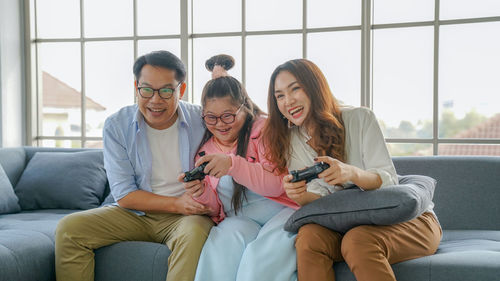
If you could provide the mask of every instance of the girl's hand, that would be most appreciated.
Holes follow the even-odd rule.
[[[297,182],[292,183],[291,180],[293,179],[293,175],[285,175],[283,179],[283,186],[286,193],[289,198],[295,201],[299,200],[306,194],[307,190],[307,188],[306,181],[304,180]]]
[[[184,182],[183,179],[185,175],[184,173],[183,173],[179,175],[178,180],[178,181],[183,183],[183,187],[187,191],[185,192],[193,197],[198,197],[203,194],[205,187],[204,183],[203,182],[199,180],[195,180],[188,182]]]
[[[334,159],[328,156],[320,156],[314,159],[317,162],[323,162],[327,163],[331,166],[319,174],[318,177],[324,179],[324,181],[330,185],[341,185],[349,181],[354,182],[355,172],[354,166],[349,165],[342,162],[336,159]]]
[[[219,178],[227,174],[232,165],[232,161],[230,156],[223,153],[212,154],[203,156],[196,161],[195,166],[198,166],[205,162],[209,162],[203,171],[207,174]]]

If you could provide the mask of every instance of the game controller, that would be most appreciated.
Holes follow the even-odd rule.
[[[190,171],[186,172],[183,180],[185,182],[189,182],[195,180],[201,180],[205,178],[206,174],[204,173],[204,169],[209,162],[205,162],[200,165],[201,166],[196,167]],[[198,154],[200,157],[205,155],[205,153],[206,152],[202,151]]]
[[[324,162],[318,162],[314,164],[314,165],[301,170],[294,170],[289,173],[294,177],[291,181],[292,182],[296,182],[304,180],[306,180],[306,184],[307,183],[316,178],[318,178],[318,174],[330,167],[330,165]]]

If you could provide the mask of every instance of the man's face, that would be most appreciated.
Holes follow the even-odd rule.
[[[136,93],[139,109],[143,115],[146,122],[152,128],[159,130],[167,129],[173,124],[174,124],[178,116],[177,112],[178,100],[182,98],[185,90],[185,83],[177,81],[175,77],[175,70],[157,67],[146,64],[142,69],[140,77],[138,81],[136,81]],[[145,98],[140,95],[138,88],[147,87],[155,90],[151,98]],[[168,99],[161,98],[157,89],[164,89],[167,88],[174,89],[173,95]]]

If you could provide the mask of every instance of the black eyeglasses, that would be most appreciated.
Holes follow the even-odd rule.
[[[215,125],[218,123],[218,119],[219,119],[225,124],[231,124],[235,122],[235,118],[239,111],[243,108],[244,104],[241,104],[241,105],[235,113],[224,113],[219,116],[216,116],[211,114],[203,115],[202,118],[206,124],[211,125]]]
[[[153,97],[155,92],[158,92],[158,95],[163,99],[170,99],[173,95],[176,90],[182,83],[181,81],[175,88],[164,88],[156,89],[149,87],[137,87],[138,91],[142,98],[151,98]]]

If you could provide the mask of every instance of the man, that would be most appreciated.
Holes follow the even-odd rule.
[[[167,280],[194,280],[199,255],[213,223],[205,214],[210,213],[209,209],[195,201],[178,180],[179,174],[192,168],[195,154],[204,133],[200,107],[180,101],[186,89],[184,81],[186,73],[183,63],[174,55],[166,51],[157,51],[139,57],[134,65],[135,87],[138,103],[121,109],[106,120],[103,131],[104,151],[104,162],[112,194],[118,204],[84,211],[69,215],[61,220],[56,231],[56,272],[57,280],[94,280],[94,265],[93,250],[116,242],[133,240],[165,243],[172,251],[169,259]]]

